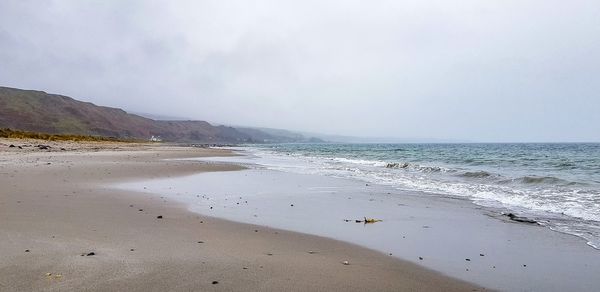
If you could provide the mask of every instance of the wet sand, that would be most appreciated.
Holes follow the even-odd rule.
[[[500,214],[504,210],[480,207],[468,200],[399,190],[389,186],[368,184],[359,180],[345,179],[319,175],[284,172],[265,168],[261,163],[269,164],[256,156],[244,156],[203,158],[198,160],[248,165],[249,169],[233,172],[213,172],[168,179],[133,182],[116,185],[121,188],[159,193],[166,198],[186,203],[192,211],[234,221],[266,226],[332,238],[364,246],[401,259],[410,261],[453,277],[498,290],[509,291],[597,291],[600,286],[600,251],[588,246],[582,238],[553,231],[542,225],[516,222]],[[365,217],[383,220],[373,224],[355,223]]]
[[[484,290],[471,284],[447,277],[409,262],[399,260],[382,253],[339,241],[324,238],[217,219],[188,211],[188,206],[159,194],[137,193],[109,188],[109,184],[138,179],[166,178],[203,172],[240,170],[240,166],[162,159],[232,155],[228,151],[177,147],[106,143],[68,144],[52,142],[50,151],[33,147],[9,148],[10,144],[18,145],[37,142],[2,139],[0,147],[0,291],[116,291],[120,290],[143,291],[380,291],[462,291]]]

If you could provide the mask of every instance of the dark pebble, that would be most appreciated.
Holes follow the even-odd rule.
[[[523,267],[527,267],[528,266],[524,264]]]
[[[91,252],[87,254],[85,255],[87,256],[92,256],[96,255],[95,252]]]
[[[200,244],[205,242],[201,241],[198,241],[199,242],[196,242]]]
[[[294,204],[289,205],[292,207],[294,207]]]
[[[131,248],[133,249],[130,249],[131,253],[132,252],[136,249]]]
[[[11,144],[9,147],[10,148],[15,148],[16,146]]]
[[[485,256],[483,255],[485,254],[480,254],[481,257]]]
[[[470,259],[467,258],[464,260],[468,261],[472,261]]]
[[[30,250],[28,249],[26,249],[25,252],[30,252]]]
[[[144,210],[142,209],[137,210],[141,212]]]
[[[423,257],[419,257],[419,260],[423,260]]]
[[[162,219],[163,217],[164,216],[161,215],[157,216],[157,219]]]
[[[254,230],[254,232],[258,232],[258,230]]]
[[[215,285],[219,283],[218,281],[213,281],[212,284]]]

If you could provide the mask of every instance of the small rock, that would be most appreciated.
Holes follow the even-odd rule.
[[[163,217],[164,216],[161,215],[157,216],[157,219],[163,219]]]
[[[344,264],[342,265],[349,265],[349,263],[350,262],[346,261],[341,262]]]
[[[273,256],[273,254],[271,253],[267,253],[268,256]]]
[[[419,260],[423,260],[423,257],[419,257]]]
[[[92,256],[96,255],[95,252],[89,252],[89,253],[85,255],[87,256]]]
[[[525,265],[524,263],[523,267],[527,267],[526,263]]]
[[[468,258],[464,259],[467,261],[472,261]]]
[[[133,249],[130,249],[131,252],[135,251],[135,249],[131,248]]]
[[[289,205],[292,207],[294,207],[294,204]]]
[[[480,252],[480,256],[483,257],[485,255],[481,253]]]
[[[243,267],[244,270],[247,270],[249,268],[247,267]]]
[[[254,230],[254,232],[258,232],[258,230]]]
[[[8,147],[11,148],[15,148],[16,146],[12,144]]]
[[[213,281],[212,284],[215,285],[220,283],[217,281]]]
[[[144,210],[142,209],[140,209],[137,211],[141,212]]]
[[[197,243],[201,244],[205,242],[203,241],[198,241]]]
[[[318,252],[312,251],[308,251],[309,254],[314,254]]]
[[[26,254],[27,253],[31,251],[28,249],[25,250]]]

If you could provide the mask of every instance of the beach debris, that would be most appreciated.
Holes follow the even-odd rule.
[[[346,260],[341,263],[344,265],[349,265],[349,261]]]
[[[163,219],[163,217],[164,216],[160,215],[155,218],[159,219]]]
[[[503,213],[502,215],[509,217],[510,220],[523,223],[535,224],[539,224],[538,223],[537,221],[526,217],[518,216],[512,213],[505,214]]]
[[[219,284],[219,282],[217,281],[212,281],[213,286],[214,285]]]
[[[50,273],[46,273],[45,276],[49,279],[61,279],[63,277],[62,274],[56,274]]]
[[[364,217],[363,220],[357,219],[353,221],[356,223],[372,224],[373,223],[381,222],[384,220],[370,218]],[[349,219],[343,219],[344,222],[350,222],[354,220]]]
[[[383,220],[378,219],[368,218],[365,217],[364,219],[364,223],[366,224],[370,224],[378,222],[382,222]]]

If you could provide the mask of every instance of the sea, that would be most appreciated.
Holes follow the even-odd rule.
[[[244,150],[261,159],[261,164],[270,169],[294,173],[315,174],[359,180],[369,184],[380,184],[407,191],[406,195],[435,196],[448,196],[469,200],[478,205],[496,211],[528,217],[553,230],[581,237],[593,248],[600,249],[600,143],[575,143],[437,144],[347,144],[319,143],[315,144],[292,144],[248,145]]]

